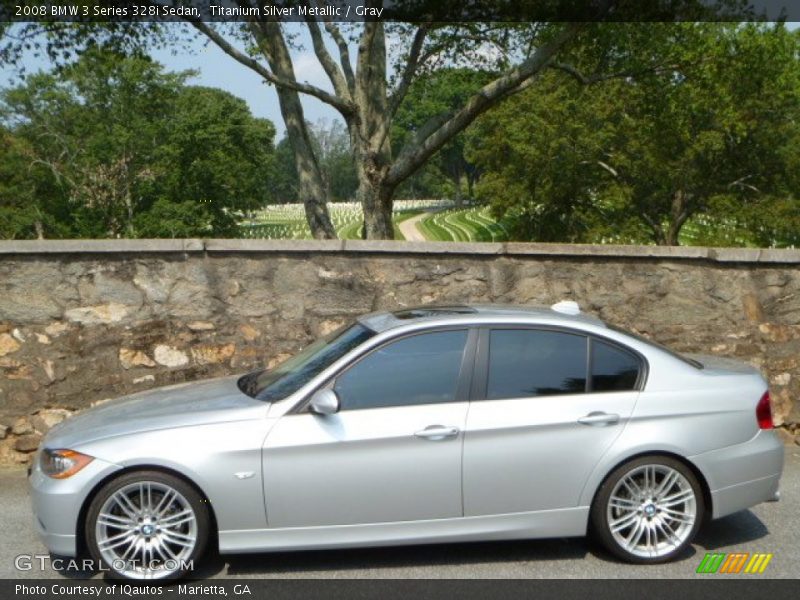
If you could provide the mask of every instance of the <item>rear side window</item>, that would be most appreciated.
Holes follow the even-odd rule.
[[[548,330],[517,329],[497,329],[490,332],[487,399],[507,399],[566,394],[584,393],[586,389],[587,359],[587,338],[580,335]]]
[[[636,384],[638,380],[640,367],[639,361],[633,354],[618,347],[593,338],[592,343],[591,374],[591,388],[592,392],[617,391],[628,391],[636,389]]]

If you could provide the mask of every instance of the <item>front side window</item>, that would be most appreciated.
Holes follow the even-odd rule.
[[[587,357],[587,340],[585,336],[555,331],[526,329],[497,329],[490,331],[487,399],[506,399],[553,395],[584,393],[586,389]]]
[[[385,345],[372,352],[337,378],[334,389],[340,400],[342,410],[354,410],[383,407],[430,404],[455,401],[457,387],[467,336],[467,329],[426,333],[403,338]]]

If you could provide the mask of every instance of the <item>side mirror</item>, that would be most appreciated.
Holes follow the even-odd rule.
[[[320,415],[328,415],[337,413],[340,408],[340,403],[337,395],[332,389],[322,389],[315,392],[312,396],[309,405],[310,412]]]

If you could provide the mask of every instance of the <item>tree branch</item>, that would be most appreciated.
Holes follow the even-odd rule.
[[[445,117],[443,123],[440,116],[428,122],[401,151],[389,172],[387,184],[396,185],[412,173],[444,144],[464,129],[480,115],[537,74],[548,65],[561,47],[574,37],[583,24],[573,23],[568,25],[551,41],[538,49],[532,56],[483,87],[466,101],[462,108]]]
[[[261,75],[264,79],[277,86],[291,89],[297,92],[313,96],[325,103],[332,106],[344,114],[350,114],[353,110],[352,105],[346,100],[329,93],[315,86],[280,77],[272,72],[256,60],[237,49],[220,34],[206,23],[194,18],[185,18],[189,23],[206,36],[227,54],[243,65]]]
[[[671,64],[667,65],[656,65],[635,71],[626,71],[604,74],[597,73],[587,76],[574,66],[567,63],[555,62],[551,62],[547,67],[566,73],[572,77],[582,85],[589,85],[600,82],[620,78],[633,78],[647,74],[660,74],[664,72],[677,70],[686,65]]]
[[[421,51],[429,29],[427,25],[422,25],[417,29],[409,51],[409,56],[407,61],[398,87],[392,96],[389,109],[392,116],[396,114],[399,106],[406,95],[418,66]]]
[[[355,78],[350,60],[348,45],[345,39],[338,28],[333,22],[325,21],[324,26],[333,39],[339,49],[340,59],[340,63],[351,94],[354,92],[355,84]]]
[[[381,122],[375,136],[379,142],[377,147],[381,147],[389,134],[392,120],[398,109],[401,102],[406,95],[418,66],[421,50],[428,32],[428,25],[422,25],[417,30],[409,52],[409,57],[406,63],[402,77],[397,89],[389,100],[388,117]]]
[[[337,95],[342,98],[349,100],[351,99],[351,91],[345,79],[342,71],[337,65],[326,48],[319,24],[313,16],[306,16],[306,22],[312,41],[314,51],[319,61],[329,78]]]

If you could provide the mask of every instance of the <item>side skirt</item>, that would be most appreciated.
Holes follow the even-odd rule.
[[[585,536],[587,528],[589,506],[576,508],[497,515],[416,521],[316,527],[302,527],[219,531],[219,553],[237,553],[365,547],[470,541],[481,541]]]

